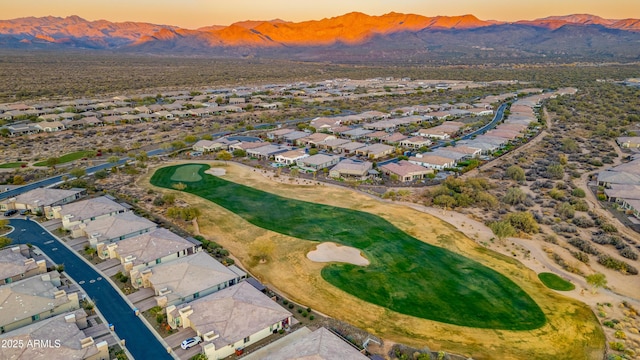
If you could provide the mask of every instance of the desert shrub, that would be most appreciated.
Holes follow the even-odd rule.
[[[577,198],[572,198],[570,201],[570,202],[576,211],[581,211],[585,212],[589,210],[589,208],[588,204],[585,200]]]
[[[634,267],[624,262],[611,257],[610,255],[603,254],[598,257],[598,263],[608,268],[613,269],[625,274],[634,275],[638,275],[638,270]]]
[[[600,227],[603,231],[611,233],[617,232],[618,231],[616,227],[614,225],[607,223],[603,223]]]
[[[597,249],[588,242],[579,238],[573,238],[568,240],[568,243],[574,246],[580,250],[588,254],[597,255],[601,254],[600,253]]]
[[[555,235],[551,234],[548,234],[543,237],[543,241],[554,244],[558,244],[557,238]]]
[[[559,233],[577,233],[577,227],[571,224],[561,223],[563,224],[557,224],[552,226],[551,228],[554,232]]]
[[[556,214],[563,219],[568,219],[573,218],[575,214],[575,210],[571,204],[564,202],[558,205],[556,209]]]
[[[525,175],[524,171],[520,166],[516,165],[513,165],[506,169],[506,175],[513,180],[520,182],[524,181],[525,179]]]
[[[526,200],[527,196],[520,188],[516,187],[513,187],[508,189],[505,195],[502,199],[503,202],[510,205],[516,205],[522,203]]]
[[[507,215],[505,219],[510,222],[513,227],[523,232],[530,234],[539,233],[539,227],[535,219],[531,213],[527,212],[515,212]]]
[[[625,247],[619,250],[619,254],[624,257],[633,260],[637,260],[639,255],[630,248],[632,247],[626,246]]]
[[[548,195],[555,200],[562,201],[565,199],[565,193],[563,190],[556,188],[554,188],[549,191]]]
[[[579,251],[571,251],[570,254],[580,261],[587,264],[589,263],[589,256],[583,252]]]
[[[625,350],[625,346],[624,343],[620,342],[610,342],[609,344],[612,350],[619,351],[623,351]]]
[[[572,192],[572,196],[574,196],[580,198],[584,198],[586,195],[585,191],[583,189],[579,188],[574,188]]]
[[[595,222],[592,220],[583,216],[578,216],[580,217],[575,217],[572,221],[572,223],[579,227],[583,228],[587,228],[595,226]]]

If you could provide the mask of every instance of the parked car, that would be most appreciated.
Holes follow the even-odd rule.
[[[189,338],[185,340],[181,343],[181,348],[186,350],[198,344],[203,341],[202,340],[201,337],[196,336],[196,337]]]
[[[11,210],[8,210],[4,212],[4,216],[7,217],[14,215],[14,214],[18,213],[18,210],[14,209],[9,209]]]
[[[19,211],[20,215],[28,215],[32,212],[28,209],[23,209]]]

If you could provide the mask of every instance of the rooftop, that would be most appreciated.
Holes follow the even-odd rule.
[[[158,228],[154,230],[134,237],[128,238],[118,242],[116,251],[121,258],[125,258],[129,256],[136,257],[133,261],[134,265],[142,264],[154,261],[157,259],[194,247],[194,244],[170,231],[163,228]]]
[[[87,318],[83,310],[76,310],[76,311],[55,316],[9,332],[5,334],[0,335],[0,338],[20,342],[27,344],[36,340],[42,343],[52,345],[46,347],[30,346],[2,348],[2,359],[49,360],[86,359],[100,352],[96,346],[87,346],[83,347],[82,341],[88,337],[85,334],[76,323],[76,319]],[[107,346],[107,343],[103,343],[98,345]]]
[[[235,273],[219,262],[214,259],[208,254],[204,252],[199,252],[195,254],[177,259],[167,263],[158,265],[151,268],[152,273],[150,281],[156,291],[165,288],[172,291],[171,293],[166,295],[169,302],[176,299],[182,298],[227,282],[238,277]]]
[[[68,302],[67,296],[58,296],[58,289],[51,279],[59,279],[59,273],[54,271],[49,273],[8,284],[0,287],[0,326],[10,324],[22,319],[29,318],[34,315],[48,311]]]
[[[259,331],[290,317],[291,313],[280,306],[275,302],[245,281],[238,284],[183,305],[179,308],[191,306],[193,313],[188,317],[192,325],[199,332],[203,334],[211,332],[220,335],[213,341],[217,348],[232,344],[254,334]],[[177,317],[178,310],[173,310]]]
[[[397,163],[391,163],[380,166],[383,169],[398,175],[402,177],[416,173],[432,173],[433,170],[423,167],[419,165],[408,162],[408,161],[403,160]]]
[[[74,189],[66,190],[58,189],[38,188],[22,194],[15,197],[16,201],[15,202],[19,204],[27,204],[35,207],[52,205],[74,195],[84,192],[84,189]]]
[[[327,329],[322,327],[288,345],[281,348],[277,351],[263,358],[263,360],[332,360],[336,359],[345,360],[366,360],[368,358]]]
[[[126,212],[112,216],[101,218],[85,224],[86,226],[84,230],[88,237],[95,236],[98,241],[107,241],[113,239],[117,239],[123,236],[129,235],[142,230],[152,228],[156,226],[156,224],[144,218],[138,216],[131,212]]]
[[[116,212],[123,212],[127,210],[127,208],[120,204],[105,196],[94,198],[80,201],[64,205],[61,206],[61,210],[59,212],[62,217],[69,216],[72,221],[80,221],[91,218]]]
[[[330,162],[336,159],[338,157],[336,156],[329,155],[323,154],[316,154],[311,156],[310,156],[301,160],[304,164],[315,165],[322,165],[326,163]]]
[[[38,268],[38,266],[34,260],[27,257],[21,253],[21,246],[15,246],[0,251],[0,279],[6,279],[20,274],[24,274],[31,270]]]

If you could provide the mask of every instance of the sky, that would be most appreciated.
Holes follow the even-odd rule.
[[[64,16],[77,15],[88,20],[133,21],[178,26],[189,29],[212,25],[228,25],[234,22],[246,20],[270,20],[278,18],[295,22],[332,17],[355,11],[361,12],[371,15],[380,15],[391,12],[412,13],[430,17],[439,15],[450,16],[472,14],[483,20],[500,20],[505,21],[526,20],[558,15],[586,13],[612,19],[640,18],[640,0],[438,0],[296,0],[238,0],[232,1],[218,0],[6,0],[0,0],[0,19],[7,19],[31,16]]]

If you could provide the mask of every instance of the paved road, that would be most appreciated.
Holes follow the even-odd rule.
[[[132,309],[115,288],[106,280],[101,278],[100,274],[60,242],[37,223],[33,221],[20,219],[11,219],[9,224],[16,229],[8,235],[16,244],[24,244],[29,243],[38,247],[52,259],[56,264],[64,264],[65,272],[79,284],[96,305],[109,323],[115,325],[115,331],[120,338],[125,340],[127,348],[135,359],[174,359],[167,351],[164,346],[135,314]]]

